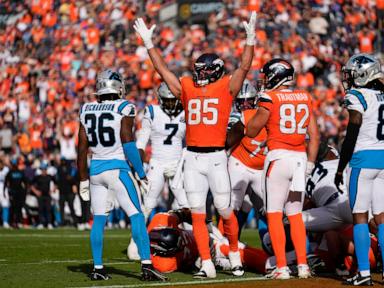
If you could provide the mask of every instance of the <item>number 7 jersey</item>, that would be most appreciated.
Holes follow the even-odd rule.
[[[262,94],[259,99],[259,106],[269,110],[270,114],[266,127],[268,135],[267,145],[269,151],[280,149],[291,150],[301,152],[306,152],[305,139],[312,111],[312,98],[307,92],[303,91],[283,89],[284,90],[269,91]]]
[[[88,140],[88,144],[92,153],[92,160],[126,160],[123,149],[120,136],[121,120],[124,116],[132,117],[136,117],[136,110],[134,105],[127,100],[119,99],[120,100],[86,103],[81,107],[80,114],[80,123],[84,126]]]

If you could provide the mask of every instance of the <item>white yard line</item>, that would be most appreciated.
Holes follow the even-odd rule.
[[[37,262],[18,262],[4,263],[0,263],[0,266],[11,265],[38,265],[51,264],[70,263],[90,263],[94,260],[90,259],[80,260],[71,259],[67,259],[69,260],[45,260]],[[106,265],[131,265],[135,263],[136,262],[128,262],[121,261],[117,262],[109,262],[103,263]],[[127,258],[118,258],[115,260],[124,260]],[[1,259],[0,261],[8,261],[5,259]]]
[[[172,286],[191,285],[214,284],[220,283],[235,282],[258,281],[262,281],[266,279],[263,277],[249,277],[247,278],[228,279],[224,279],[200,280],[191,281],[171,282],[164,282],[136,284],[122,285],[100,286],[83,286],[79,287],[73,286],[68,288],[129,288],[152,287],[157,287]]]
[[[3,238],[23,238],[21,237],[27,238],[31,237],[36,238],[89,238],[89,233],[85,234],[64,234],[60,235],[54,234],[55,235],[47,234],[29,233],[31,234],[0,234],[0,239]],[[127,235],[110,235],[106,234],[105,233],[104,238],[129,239],[130,235],[128,232]]]

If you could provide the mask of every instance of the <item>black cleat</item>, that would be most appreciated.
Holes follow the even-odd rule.
[[[90,279],[93,280],[108,280],[112,278],[111,276],[107,274],[104,268],[98,269],[94,268],[90,275]]]
[[[365,277],[361,276],[360,272],[359,271],[356,275],[350,278],[346,279],[343,283],[344,285],[359,286],[373,286],[373,284],[372,279],[370,275]]]
[[[142,270],[141,276],[141,280],[144,281],[167,281],[168,279],[167,277],[155,269],[152,264],[142,264],[141,270]]]

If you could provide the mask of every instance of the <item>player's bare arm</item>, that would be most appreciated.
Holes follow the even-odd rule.
[[[247,36],[246,43],[242,56],[240,67],[234,71],[229,84],[230,86],[230,92],[233,97],[236,97],[240,90],[248,72],[250,70],[253,58],[254,52],[254,46],[256,41],[255,39],[256,13],[257,12],[253,12],[248,23],[244,21],[243,24],[246,31]]]
[[[316,117],[312,114],[310,118],[310,119],[307,132],[309,136],[309,140],[307,150],[308,157],[308,161],[312,163],[315,163],[318,152],[320,141],[320,136],[317,125]],[[315,167],[312,167],[311,172],[312,170]]]
[[[181,85],[179,80],[174,73],[169,70],[165,62],[162,57],[158,51],[154,46],[152,40],[152,36],[156,25],[152,26],[148,29],[142,18],[138,18],[135,22],[134,26],[133,26],[135,30],[143,40],[144,44],[148,51],[148,53],[155,69],[160,75],[166,83],[169,88],[174,95],[179,98],[181,97]]]
[[[253,138],[257,136],[262,129],[267,123],[270,115],[270,111],[267,109],[263,107],[259,107],[257,113],[252,117],[247,125],[246,130],[246,136]]]
[[[234,124],[228,132],[227,134],[226,143],[226,148],[229,149],[238,144],[244,136],[244,126],[241,121],[238,121],[238,122]]]
[[[356,143],[359,132],[362,122],[362,115],[360,112],[353,110],[348,110],[349,114],[349,119],[346,136],[343,143],[340,155],[340,159],[337,171],[335,178],[335,184],[338,188],[343,182],[343,172],[346,166],[351,159]]]

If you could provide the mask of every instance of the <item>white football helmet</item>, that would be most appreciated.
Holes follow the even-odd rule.
[[[117,94],[119,98],[123,97],[125,94],[125,85],[124,80],[122,76],[119,72],[116,72],[111,69],[108,69],[101,72],[97,75],[96,86],[96,95],[99,96],[107,94]]]
[[[158,97],[160,106],[165,113],[171,116],[179,114],[182,110],[182,106],[180,100],[175,96],[172,93],[168,87],[165,82],[162,82],[159,87],[158,90]]]
[[[351,57],[346,64],[342,69],[343,73],[343,79],[342,81],[344,89],[348,90],[354,87],[363,87],[372,81],[376,79],[382,78],[384,75],[381,69],[380,61],[373,56],[365,53],[361,53]]]

